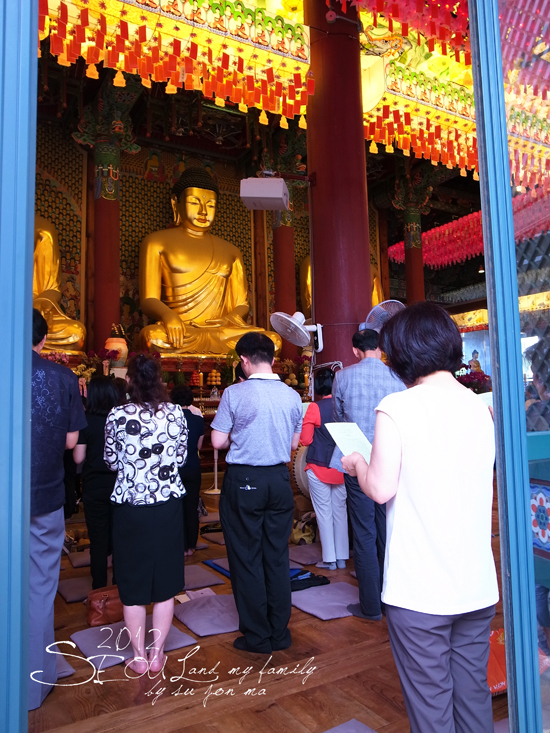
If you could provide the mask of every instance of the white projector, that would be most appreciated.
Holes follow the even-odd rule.
[[[241,180],[240,189],[240,197],[246,207],[252,210],[288,210],[289,206],[289,193],[285,181],[281,178],[262,178],[253,177]]]

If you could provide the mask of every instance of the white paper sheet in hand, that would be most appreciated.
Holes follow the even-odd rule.
[[[356,423],[326,423],[325,426],[331,435],[339,449],[340,449],[345,457],[356,451],[360,453],[369,464],[372,450],[372,445]]]
[[[481,400],[489,407],[493,408],[493,393],[491,392],[487,392],[478,395]]]

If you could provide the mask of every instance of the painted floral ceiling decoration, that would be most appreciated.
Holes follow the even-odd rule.
[[[449,167],[459,167],[464,176],[469,168],[477,178],[477,142],[471,61],[468,44],[462,35],[462,45],[451,54],[443,41],[433,43],[417,30],[396,22],[390,23],[391,17],[362,13],[366,39],[363,44],[363,94],[365,137],[371,141],[370,151],[375,153],[382,144],[389,153],[397,146],[407,155],[429,159],[434,165],[440,162]],[[505,98],[507,110],[511,175],[514,185],[532,188],[542,185],[547,191],[550,187],[550,120],[547,88],[539,81],[525,75],[521,66],[509,64],[505,79]],[[544,75],[550,80],[550,63],[545,61]],[[517,47],[512,55],[505,55],[505,61],[518,52]]]
[[[88,66],[87,76],[97,77],[97,63],[117,70],[114,85],[125,86],[124,73],[139,74],[145,87],[154,82],[167,82],[166,93],[176,93],[178,88],[201,91],[222,108],[226,102],[238,105],[243,112],[250,106],[291,118],[305,114],[308,98],[314,91],[314,82],[309,71],[309,29],[288,14],[283,15],[241,0],[216,2],[207,0],[39,0],[39,20],[40,40],[49,37],[49,50],[61,65],[69,66],[82,56]]]

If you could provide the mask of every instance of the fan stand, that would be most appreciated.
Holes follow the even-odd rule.
[[[211,495],[217,495],[221,494],[221,490],[218,487],[218,450],[214,448],[214,484],[207,489],[203,491],[204,494]]]

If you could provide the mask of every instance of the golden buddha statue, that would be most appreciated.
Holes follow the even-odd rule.
[[[81,322],[73,320],[66,316],[61,309],[60,254],[56,229],[51,222],[40,216],[35,216],[33,271],[33,306],[42,313],[48,325],[48,332],[44,350],[71,353],[80,352],[83,348],[86,335],[86,328]]]
[[[308,320],[311,318],[312,306],[312,281],[311,256],[307,255],[301,263],[299,268],[301,301],[302,311]],[[384,301],[384,295],[381,283],[379,277],[375,276],[373,281],[372,292],[372,307]]]
[[[151,233],[142,242],[140,250],[139,279],[141,309],[154,323],[141,330],[141,341],[144,348],[162,353],[207,355],[212,354],[225,354],[234,347],[241,336],[250,331],[263,331],[246,323],[245,319],[249,311],[244,265],[241,254],[236,246],[211,234],[210,230],[215,217],[219,194],[218,186],[205,169],[191,168],[183,172],[172,190],[172,205],[176,227]],[[275,343],[276,353],[281,349],[281,338],[276,333],[264,331]]]
[[[299,271],[300,277],[300,287],[302,310],[306,318],[306,319],[311,318],[312,300],[312,286],[311,263],[311,256],[307,255],[301,263]]]

